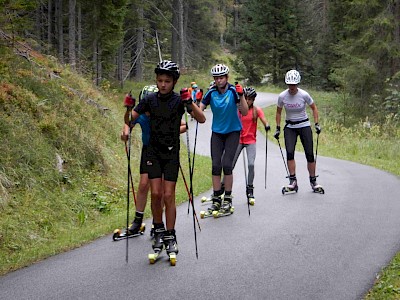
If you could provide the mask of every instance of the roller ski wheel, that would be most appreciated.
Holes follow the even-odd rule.
[[[248,198],[248,201],[251,206],[254,206],[255,204],[255,199],[253,196],[252,198]]]
[[[155,251],[155,252],[148,255],[149,263],[151,264],[155,264],[156,260],[157,261],[161,254],[162,250],[160,251]]]
[[[205,196],[204,195],[201,199],[201,203],[204,203],[212,201],[210,200],[212,199]]]
[[[234,213],[234,208],[233,206],[228,209],[230,210],[225,210],[213,211],[212,215],[213,215],[214,218],[218,218],[226,216],[228,216]]]
[[[208,217],[212,217],[214,212],[217,211],[219,211],[221,207],[221,204],[222,200],[220,196],[218,197],[212,198],[213,203],[212,204],[207,210],[208,211],[200,211],[200,215],[201,219],[208,218]]]
[[[166,251],[170,261],[171,266],[175,266],[176,262],[176,257],[179,251],[175,233],[175,230],[167,230],[164,236],[164,243]]]
[[[318,184],[317,183],[316,178],[319,176],[310,176],[310,184],[313,191],[313,192],[317,193],[324,194],[324,190],[322,186]]]
[[[299,192],[298,191],[298,186],[297,186],[293,188],[288,186],[284,187],[286,186],[282,187],[282,193],[283,195],[287,194],[291,194]]]
[[[145,223],[142,223],[140,226],[139,230],[136,232],[131,233],[129,230],[125,230],[124,232],[120,229],[115,229],[113,233],[113,238],[112,236],[113,241],[117,241],[128,238],[136,237],[144,234],[145,230]]]
[[[247,186],[246,187],[246,194],[248,201],[249,205],[250,205],[254,206],[255,202],[254,194],[252,193],[254,193],[254,189],[253,185],[249,185]]]
[[[291,175],[287,178],[289,178],[289,185],[287,186],[282,187],[282,193],[283,195],[288,194],[297,193],[298,191],[297,179],[295,175]]]
[[[312,189],[314,193],[324,194],[325,192],[324,193],[324,188],[322,186],[318,185],[315,186],[311,185]]]
[[[177,259],[176,258],[176,253],[170,253],[168,254],[169,256],[170,265],[172,266],[175,266],[176,264]]]
[[[213,212],[215,211],[206,210],[208,211],[200,211],[200,218],[203,219],[210,217],[214,216],[213,215]]]

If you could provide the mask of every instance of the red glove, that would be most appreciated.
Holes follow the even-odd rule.
[[[127,108],[133,108],[135,105],[136,99],[132,97],[131,93],[129,93],[125,96],[124,101],[124,106]]]
[[[182,88],[180,92],[180,94],[182,102],[187,103],[189,103],[191,99],[191,96],[189,91],[188,88]]]
[[[243,87],[238,83],[236,83],[235,87],[236,89],[236,91],[240,97],[241,96],[243,95]]]

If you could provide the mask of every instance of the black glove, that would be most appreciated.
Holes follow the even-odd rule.
[[[266,132],[270,131],[271,129],[272,128],[268,125],[266,125],[265,128]]]
[[[275,131],[274,137],[277,139],[279,139],[280,131],[281,127],[279,126],[276,127],[276,133]]]
[[[322,129],[320,125],[318,124],[320,123],[315,123],[315,129],[317,134],[319,135],[321,133]]]

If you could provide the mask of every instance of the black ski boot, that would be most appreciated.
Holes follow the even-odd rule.
[[[282,190],[282,194],[288,193],[292,193],[296,192],[297,194],[298,188],[297,183],[297,179],[295,175],[290,175],[289,178],[289,185],[283,187]]]
[[[167,253],[169,257],[170,263],[173,266],[175,266],[176,262],[176,255],[179,253],[178,248],[175,231],[174,229],[170,230],[167,230],[164,235],[164,243],[166,250]]]
[[[154,239],[152,245],[153,251],[156,252],[161,252],[164,248],[164,240],[163,242],[164,235],[166,231],[163,223],[159,224],[154,224]]]
[[[215,194],[213,194],[209,197],[203,196],[201,199],[201,203],[209,202],[212,201],[213,195]],[[225,187],[223,182],[221,182],[221,191],[220,189],[221,194],[221,198],[225,197],[224,196],[225,191]]]
[[[154,264],[157,260],[161,253],[164,248],[164,236],[166,232],[165,228],[163,223],[157,224],[153,223],[154,227],[154,237],[153,241],[152,246],[154,253],[149,254],[148,257],[150,264]]]
[[[202,219],[205,218],[213,216],[213,212],[216,211],[220,210],[222,201],[221,196],[217,196],[213,195],[212,200],[211,198],[212,204],[207,210],[208,211],[202,211],[200,212],[200,216]]]
[[[229,195],[227,195],[225,194],[222,204],[219,210],[217,211],[213,211],[212,215],[216,218],[224,216],[230,215],[234,212],[234,208],[232,205],[232,198],[233,198],[231,194]]]
[[[129,235],[135,235],[139,233],[143,234],[145,226],[146,225],[142,222],[143,220],[143,213],[140,213],[136,212],[135,218],[132,222],[131,226],[128,228],[127,233]]]
[[[324,194],[324,190],[322,186],[318,184],[317,185],[316,177],[318,176],[311,176],[309,177],[310,181],[310,184],[314,192]]]
[[[254,193],[253,195],[254,188],[253,185],[248,185],[246,188],[246,193],[248,201],[250,205],[254,205],[255,203]]]
[[[173,229],[171,230],[169,230],[165,231],[164,237],[163,239],[166,251],[169,256],[172,253],[178,254],[178,246],[176,238],[175,230]]]

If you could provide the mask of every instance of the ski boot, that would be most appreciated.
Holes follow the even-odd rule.
[[[255,203],[254,193],[253,195],[254,188],[253,185],[248,185],[246,188],[246,193],[248,201],[248,202],[250,205],[254,205]]]
[[[225,195],[220,208],[218,211],[213,211],[212,214],[214,218],[216,218],[230,215],[234,212],[234,208],[232,205],[232,195]]]
[[[169,230],[165,232],[164,237],[163,239],[166,251],[169,257],[170,262],[171,266],[175,266],[176,262],[176,256],[179,251],[174,228],[173,230]]]
[[[153,238],[154,236],[154,224],[152,224],[150,232],[150,237]]]
[[[310,176],[310,183],[311,187],[313,190],[313,192],[317,193],[324,194],[324,190],[322,186],[318,184],[317,185],[316,178],[318,176]]]
[[[160,225],[156,226],[155,225],[154,234],[154,239],[152,245],[152,246],[154,253],[149,254],[148,257],[150,264],[154,264],[158,258],[164,248],[164,235],[166,231],[163,224],[162,227]]]
[[[212,193],[211,197],[209,197],[203,196],[201,199],[201,203],[210,202],[212,201],[213,194]],[[222,194],[221,196],[223,199],[223,197],[225,190],[224,183],[221,183],[221,190]]]
[[[145,230],[145,223],[142,223],[142,219],[138,220],[140,219],[135,218],[131,225],[128,229],[123,232],[119,229],[114,230],[113,237],[113,241],[117,241],[122,239],[134,237],[138,236],[143,235],[143,234]]]
[[[220,196],[213,196],[212,199],[212,205],[206,210],[208,211],[200,211],[200,216],[202,219],[213,216],[213,212],[218,211],[221,207],[222,197]]]
[[[289,185],[287,186],[282,187],[282,194],[284,195],[286,193],[291,193],[298,192],[297,179],[295,175],[290,175],[289,178]]]

